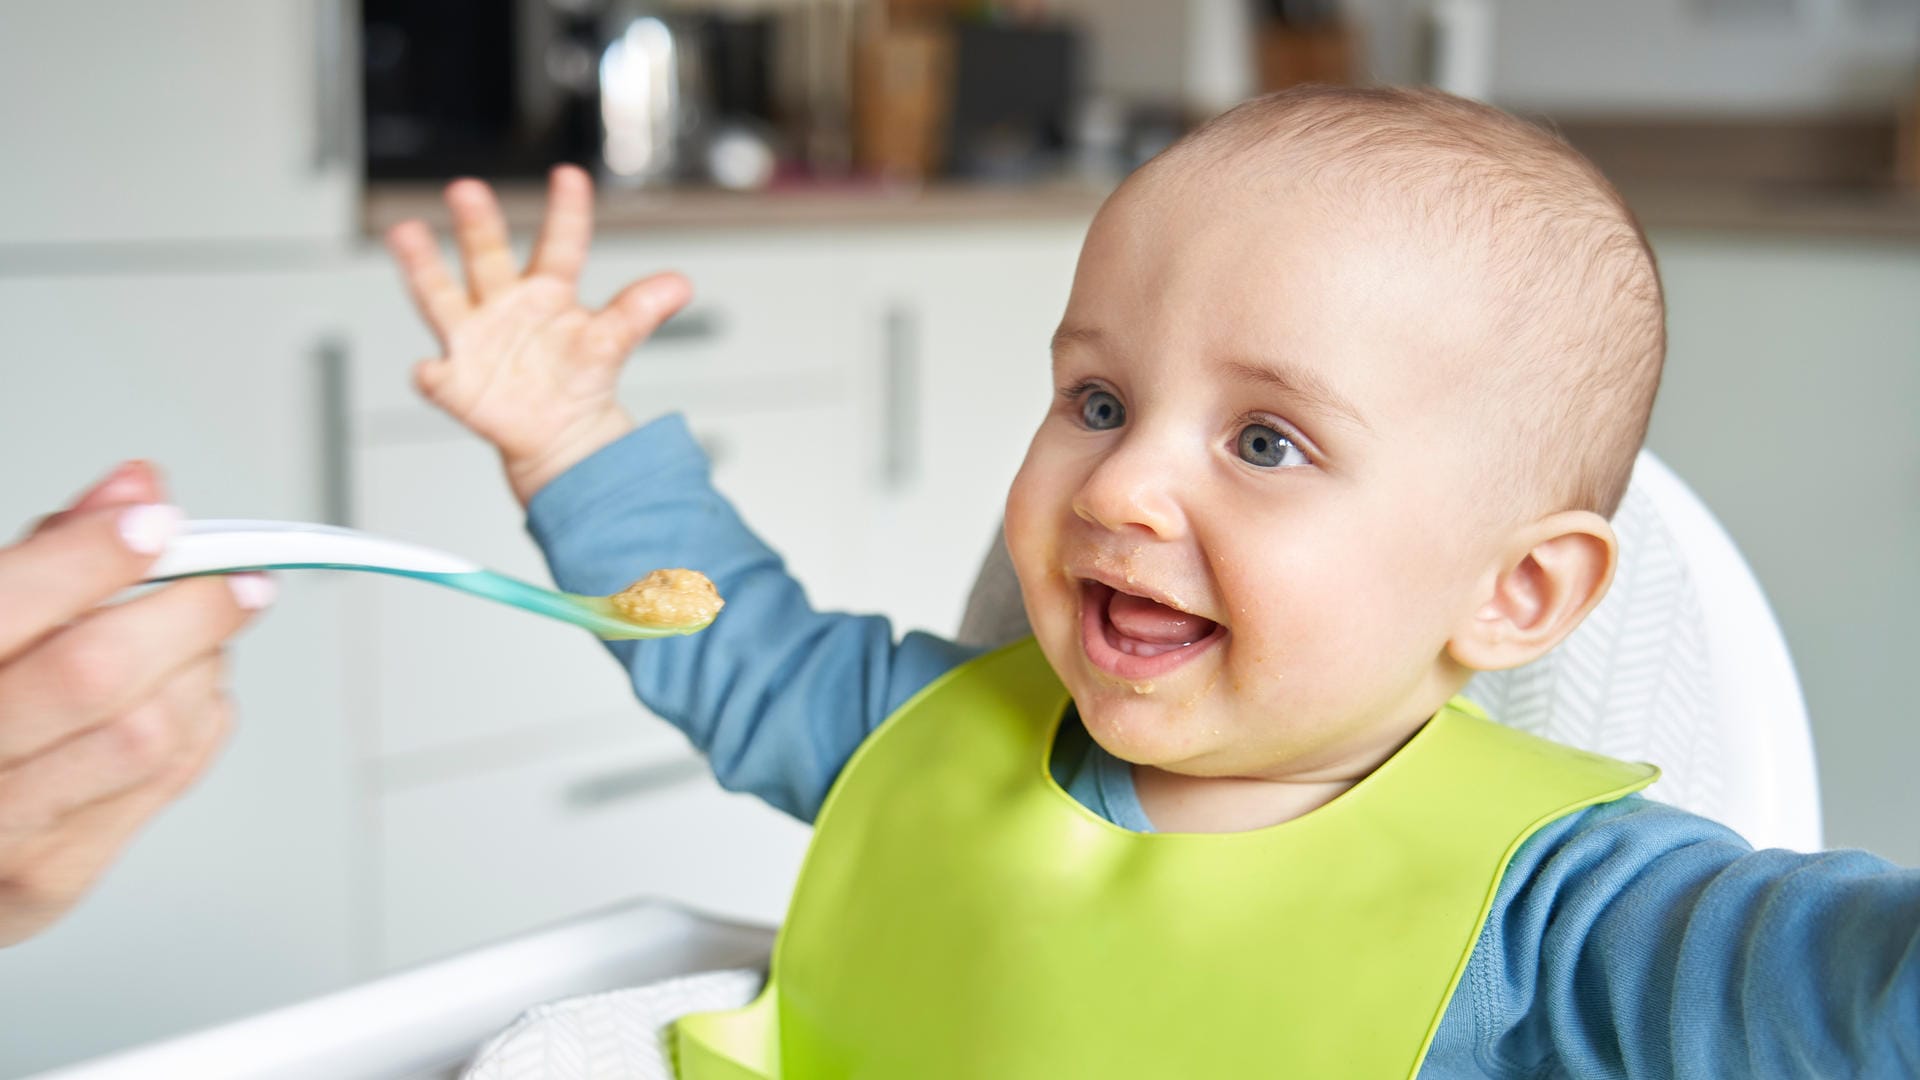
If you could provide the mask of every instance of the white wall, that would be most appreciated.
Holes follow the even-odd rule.
[[[1920,63],[1920,0],[1458,0],[1458,6],[1489,9],[1492,101],[1529,112],[1810,113],[1880,111],[1911,97]],[[1055,0],[1054,9],[1081,22],[1089,30],[1092,90],[1124,100],[1182,102],[1203,109],[1225,107],[1235,86],[1252,87],[1246,6],[1235,0]],[[1348,0],[1347,9],[1362,35],[1362,50],[1371,78],[1389,82],[1423,82],[1427,76],[1425,18],[1431,0]]]
[[[1539,111],[1724,112],[1820,112],[1882,109],[1910,94],[1920,49],[1920,3],[1869,0],[1490,0],[1495,8],[1493,101]]]
[[[1705,499],[1746,555],[1775,609],[1800,675],[1813,727],[1829,846],[1862,846],[1908,866],[1920,865],[1920,787],[1913,782],[1913,763],[1920,758],[1920,725],[1912,713],[1911,672],[1920,648],[1920,389],[1920,252],[1913,244],[1662,233],[1654,236],[1667,288],[1670,316],[1670,355],[1648,442]]]

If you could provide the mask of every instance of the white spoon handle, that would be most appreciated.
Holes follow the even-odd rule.
[[[297,522],[234,520],[190,520],[149,572],[149,580],[254,568],[301,565],[326,565],[383,569],[411,573],[456,574],[482,570],[478,564],[442,551],[340,527]]]

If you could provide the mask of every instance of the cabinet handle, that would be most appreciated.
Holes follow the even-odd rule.
[[[594,775],[568,784],[562,792],[562,801],[572,810],[591,811],[680,784],[705,774],[708,768],[705,761],[697,757],[683,757]]]
[[[696,443],[706,455],[713,470],[718,471],[730,463],[733,457],[733,446],[730,440],[718,434],[699,431],[694,431],[694,438]]]
[[[885,312],[884,325],[881,434],[881,478],[883,489],[892,492],[903,492],[911,486],[918,472],[918,408],[919,386],[918,320],[915,313],[905,305],[893,303]]]
[[[717,336],[721,329],[723,321],[715,312],[708,310],[693,310],[683,312],[672,317],[655,331],[648,340],[655,342],[671,341],[682,342],[707,340]]]
[[[349,112],[353,97],[348,90],[347,66],[349,62],[347,19],[353,6],[346,0],[312,0],[314,39],[314,141],[311,168],[318,175],[353,166],[349,134],[352,123]]]
[[[352,527],[354,499],[351,453],[350,371],[348,347],[342,338],[327,334],[316,342],[313,352],[317,383],[317,454],[320,521],[343,527]]]

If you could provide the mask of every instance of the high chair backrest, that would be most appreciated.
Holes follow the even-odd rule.
[[[1612,520],[1620,543],[1620,563],[1609,595],[1566,641],[1536,662],[1508,671],[1480,673],[1464,691],[1500,721],[1586,750],[1660,765],[1664,775],[1648,795],[1729,825],[1756,846],[1814,850],[1820,847],[1820,817],[1812,746],[1805,707],[1784,639],[1758,583],[1726,533],[1696,495],[1652,453],[1642,450],[1624,501]],[[996,537],[969,599],[958,638],[969,644],[994,647],[1030,632],[1004,542]]]

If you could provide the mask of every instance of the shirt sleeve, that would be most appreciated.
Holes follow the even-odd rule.
[[[1920,874],[1857,850],[1804,854],[1778,850],[1754,851],[1733,831],[1677,809],[1636,797],[1587,810],[1529,839],[1510,870],[1511,895],[1496,907],[1480,946],[1487,951],[1473,995],[1485,1071],[1494,1076],[1671,1077],[1908,1077],[1920,1075]]]
[[[918,631],[896,643],[884,616],[816,612],[778,554],[754,535],[711,483],[709,463],[677,414],[641,428],[577,465],[545,487],[529,502],[528,526],[561,589],[584,594],[611,595],[654,568],[687,566],[712,578],[727,606],[708,629],[686,637],[608,643],[644,705],[679,728],[705,754],[722,786],[752,793],[802,820],[812,820],[842,767],[868,733],[916,691],[977,652]]]

